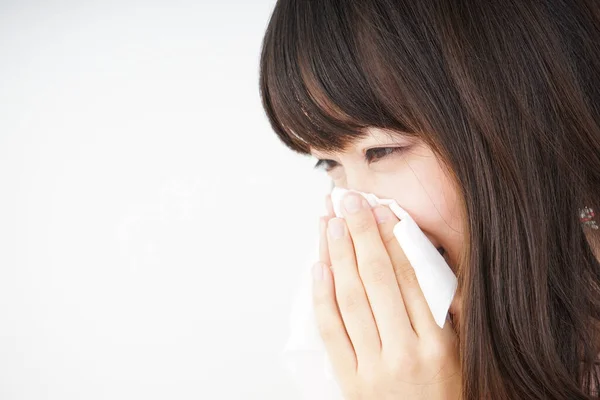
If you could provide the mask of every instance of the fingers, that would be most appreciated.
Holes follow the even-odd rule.
[[[325,200],[327,212],[327,215],[320,217],[319,224],[320,230],[319,253],[319,260],[325,264],[325,265],[330,266],[331,262],[329,254],[327,239],[327,226],[329,219],[335,216],[330,195],[328,194]]]
[[[382,240],[377,224],[370,207],[363,197],[355,193],[348,193],[343,199],[343,211],[356,255],[357,272],[353,271],[334,271],[337,285],[338,276],[343,273],[350,273],[357,274],[356,278],[362,282],[366,294],[378,329],[382,348],[399,341],[406,343],[414,335],[395,276],[392,263]],[[333,254],[339,250],[333,250],[330,242],[330,253],[335,266],[335,258]],[[358,200],[352,207],[354,199]],[[345,320],[344,311],[340,307]],[[352,332],[349,331],[350,336],[352,340]]]
[[[329,216],[321,216],[319,223],[320,229],[319,252],[319,260],[329,268],[331,264],[327,240],[327,225],[330,218]]]
[[[331,264],[327,236],[327,228],[329,220],[335,216],[329,193],[325,199],[327,215],[320,217],[319,224],[320,228],[319,257],[321,263],[322,275],[315,277],[313,289],[313,303],[318,330],[326,348],[334,372],[337,376],[338,381],[343,381],[349,379],[355,375],[357,364],[356,354],[348,334],[337,303],[335,292],[332,272],[330,268]]]
[[[340,380],[346,377],[352,376],[356,369],[357,362],[354,349],[345,328],[344,323],[338,309],[336,301],[333,282],[333,278],[328,266],[318,262],[313,268],[314,273],[313,292],[313,303],[318,330],[323,341],[333,368]]]
[[[377,206],[373,211],[382,221],[379,225],[379,231],[383,242],[391,260],[398,285],[403,298],[403,302],[413,328],[418,336],[424,335],[427,332],[437,332],[440,328],[436,323],[418,282],[414,269],[408,260],[393,232],[393,228],[399,221],[393,212],[386,206]]]
[[[379,355],[381,346],[378,331],[364,287],[358,272],[355,255],[355,251],[344,218],[333,218],[329,221],[328,230],[328,241],[335,285],[334,285],[337,302],[341,315],[346,326],[346,330],[356,352],[358,362],[369,365],[375,361]]]

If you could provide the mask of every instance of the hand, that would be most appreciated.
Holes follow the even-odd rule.
[[[442,330],[436,324],[419,285],[414,271],[393,234],[393,228],[399,221],[387,206],[370,207],[360,194],[349,192],[344,198],[343,214],[345,219],[335,218],[329,194],[326,199],[329,216],[321,217],[320,262],[325,267],[316,271],[313,294],[317,324],[340,388],[346,400],[427,399],[461,399],[461,378],[457,336],[448,318]],[[346,200],[355,200],[354,204],[363,205],[352,214],[346,210]],[[383,219],[378,225],[374,214]],[[331,235],[337,230],[339,237]]]

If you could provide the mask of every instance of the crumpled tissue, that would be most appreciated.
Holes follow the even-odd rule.
[[[281,353],[281,359],[297,385],[302,395],[302,399],[319,400],[344,400],[336,381],[323,343],[317,329],[312,302],[312,277],[310,269],[313,263],[318,261],[318,248],[313,254],[314,258],[307,263],[307,268],[297,287],[289,321],[290,327],[288,339]],[[409,214],[392,199],[380,199],[373,194],[350,190],[362,195],[373,208],[376,204],[387,205],[400,221],[393,227],[393,232],[411,265],[415,270],[415,275],[437,324],[443,328],[449,308],[457,288],[457,279],[443,257],[418,226]],[[336,216],[343,218],[341,211],[341,199],[348,190],[336,187],[331,191],[331,198]]]

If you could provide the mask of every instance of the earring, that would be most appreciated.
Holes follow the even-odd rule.
[[[599,227],[595,220],[595,215],[594,210],[586,206],[582,209],[580,209],[580,220],[582,224],[596,230],[600,228]]]

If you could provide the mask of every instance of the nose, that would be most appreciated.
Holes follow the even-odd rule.
[[[339,186],[348,190],[354,190],[366,193],[375,193],[377,190],[373,177],[367,170],[361,169],[354,169],[352,170],[348,168],[346,171],[345,181],[338,185]]]

